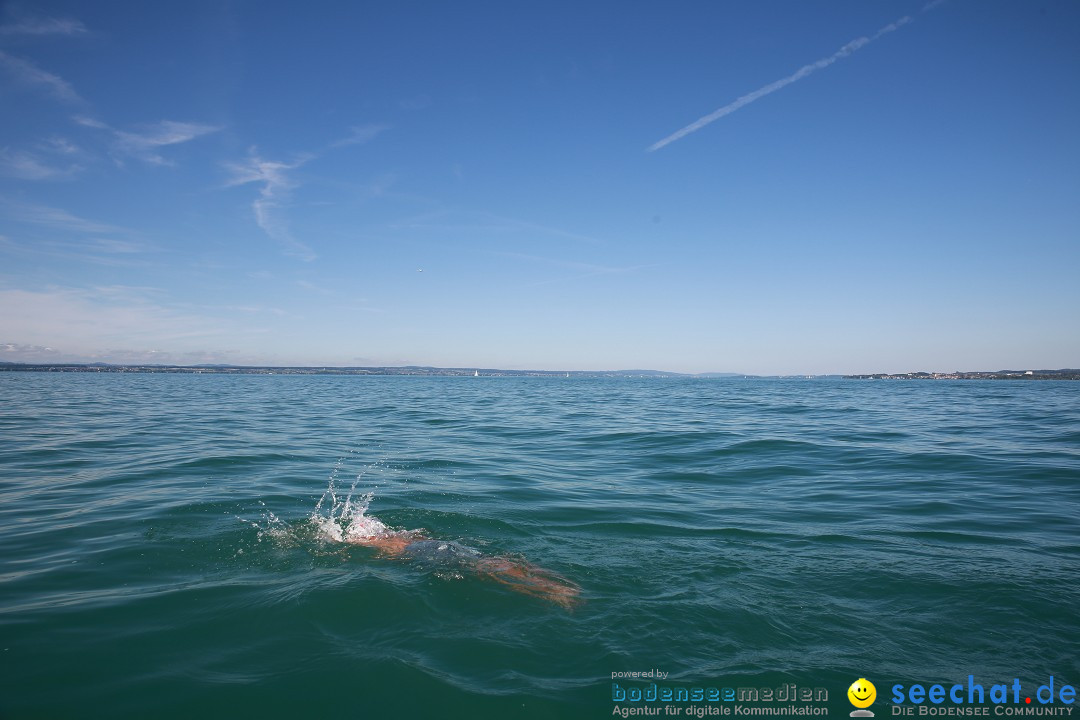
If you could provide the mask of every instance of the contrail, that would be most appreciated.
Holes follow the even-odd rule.
[[[802,79],[815,72],[825,68],[857,51],[886,34],[890,33],[911,22],[911,16],[905,16],[881,28],[873,37],[862,36],[846,44],[832,55],[802,67],[793,74],[740,97],[729,104],[703,117],[650,146],[647,152],[653,152],[691,133],[760,99]],[[931,2],[927,9],[935,4]]]

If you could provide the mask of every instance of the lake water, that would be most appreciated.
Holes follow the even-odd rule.
[[[613,702],[613,673],[661,670],[666,679],[617,679],[618,688],[826,687],[828,717],[848,716],[847,687],[862,676],[877,684],[876,714],[885,718],[893,684],[1020,681],[1029,696],[1042,683],[1080,683],[1080,383],[1056,382],[353,377],[0,373],[0,717],[389,717],[611,717],[614,708],[649,705]],[[393,556],[335,540],[326,525],[346,526],[370,492],[367,516],[478,552],[543,566],[581,588],[580,603],[567,609],[450,564]]]

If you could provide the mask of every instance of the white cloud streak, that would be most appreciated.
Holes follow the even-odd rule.
[[[81,166],[74,164],[63,167],[57,167],[46,163],[33,154],[25,152],[12,152],[6,148],[0,148],[0,173],[12,177],[31,180],[50,180],[70,178],[82,170]]]
[[[0,345],[0,355],[18,349],[17,343],[48,350],[59,342],[90,358],[104,360],[102,348],[116,347],[167,348],[172,354],[193,350],[208,340],[234,336],[229,327],[220,320],[164,304],[155,289],[119,286],[105,286],[89,288],[0,289],[0,336],[9,346]]]
[[[82,152],[80,148],[65,138],[59,137],[53,137],[39,144],[40,147],[50,152],[67,156],[80,155]]]
[[[208,134],[218,132],[221,128],[216,126],[194,123],[171,121],[165,120],[149,127],[141,133],[113,130],[118,151],[156,165],[172,164],[156,152],[157,148],[184,143]]]
[[[41,18],[25,19],[16,23],[0,25],[0,35],[9,36],[19,35],[38,36],[56,35],[71,36],[86,34],[88,31],[81,21],[71,18],[49,18]]]
[[[18,240],[9,238],[0,243],[0,249],[4,254],[21,256],[36,264],[45,256],[69,262],[90,263],[119,267],[146,266],[145,254],[158,250],[146,243],[133,230],[80,217],[60,208],[34,204],[0,196],[0,215],[18,223],[55,232],[20,232]]]
[[[60,77],[44,70],[27,60],[13,56],[0,50],[0,67],[16,80],[21,83],[29,86],[42,88],[55,98],[61,101],[74,104],[83,102],[82,98],[77,94],[71,85]]]
[[[309,262],[317,258],[313,250],[293,236],[287,222],[281,215],[280,210],[290,197],[295,184],[288,176],[288,172],[310,160],[312,156],[304,156],[292,163],[264,160],[253,152],[248,159],[240,163],[233,163],[225,166],[234,174],[226,185],[235,186],[261,182],[259,197],[251,204],[257,225],[272,239],[278,242],[288,254]]]
[[[547,235],[594,245],[605,245],[610,244],[606,240],[535,223],[501,216],[490,213],[453,210],[438,210],[394,223],[389,226],[394,229],[436,230],[442,232],[455,233],[532,234]]]
[[[21,222],[69,232],[88,234],[113,234],[130,232],[119,227],[85,219],[74,215],[62,209],[41,205],[29,204],[0,198],[0,206],[7,210],[11,217]]]
[[[389,126],[376,124],[366,124],[368,125],[354,126],[351,129],[351,134],[347,137],[333,143],[330,147],[334,148],[366,143],[370,141],[383,131],[389,128]]]
[[[369,142],[390,126],[377,124],[352,126],[350,135],[329,145],[319,152],[302,154],[290,163],[266,160],[257,155],[254,147],[249,152],[249,157],[242,162],[226,163],[225,167],[233,174],[225,186],[235,186],[253,183],[261,183],[259,197],[251,204],[256,222],[265,233],[283,247],[285,253],[308,262],[315,260],[318,256],[310,247],[295,238],[282,212],[298,184],[289,176],[289,172],[327,153],[332,149]]]
[[[9,239],[0,238],[0,254],[12,257],[20,257],[30,263],[40,263],[44,258],[71,263],[78,263],[85,266],[90,264],[118,268],[146,268],[155,264],[147,259],[146,254],[157,250],[140,242],[93,236],[80,236],[72,240],[32,238],[24,239],[20,242]]]
[[[862,36],[851,41],[831,55],[804,66],[792,74],[745,95],[688,125],[647,148],[647,152],[654,152],[762,98],[786,87],[845,58],[886,34],[890,33],[911,22],[911,16],[905,16],[882,28],[871,37]]]
[[[80,115],[81,116],[75,116],[71,119],[76,123],[83,126],[98,129],[111,129],[108,125],[94,118]]]
[[[545,264],[590,274],[605,274],[623,272],[631,268],[605,266],[582,262],[538,256],[524,253],[512,252],[496,252],[495,255],[535,263]]]
[[[139,132],[116,129],[95,118],[86,116],[74,116],[73,121],[82,126],[110,132],[113,137],[113,151],[119,155],[135,158],[153,165],[172,165],[172,163],[157,152],[158,148],[185,143],[203,136],[220,131],[221,127],[206,124],[165,120],[152,124],[143,126]]]

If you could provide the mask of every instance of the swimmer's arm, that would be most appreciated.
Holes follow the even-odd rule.
[[[359,538],[354,541],[355,543],[375,548],[385,555],[394,556],[402,554],[410,544],[423,538],[412,536],[390,535],[386,536]]]

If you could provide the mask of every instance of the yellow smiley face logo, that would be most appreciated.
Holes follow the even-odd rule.
[[[866,708],[872,704],[876,698],[876,689],[874,685],[864,678],[860,678],[853,683],[849,688],[847,694],[850,702],[857,708]]]

